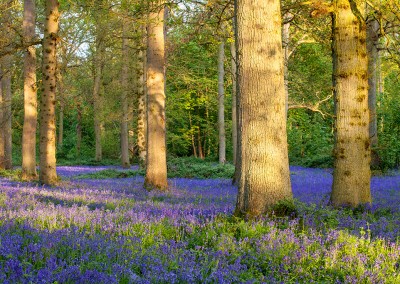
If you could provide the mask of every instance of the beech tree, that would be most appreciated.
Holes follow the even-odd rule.
[[[219,142],[219,163],[223,165],[226,161],[226,151],[225,130],[225,118],[224,114],[225,110],[224,103],[224,78],[225,72],[224,68],[225,50],[225,44],[223,40],[219,45],[218,58],[218,126],[219,132],[218,130]]]
[[[167,178],[166,151],[166,134],[165,101],[165,32],[164,28],[165,10],[163,1],[155,1],[159,5],[154,5],[151,9],[158,9],[158,11],[152,11],[149,15],[149,23],[147,29],[148,34],[147,37],[148,41],[147,46],[147,96],[148,100],[147,109],[147,148],[145,186],[148,188],[157,188],[161,190],[166,190],[168,185]]]
[[[34,46],[30,46],[25,50],[24,59],[24,119],[22,139],[22,178],[26,180],[35,179],[37,178],[36,165],[36,139],[37,117],[37,96],[36,73],[36,50]],[[29,42],[32,41],[35,35],[35,29],[36,13],[35,0],[24,0],[24,15],[23,26],[25,41]]]
[[[47,0],[45,7],[45,18],[43,48],[42,77],[43,75],[43,90],[40,102],[40,168],[39,179],[42,184],[54,184],[57,182],[56,163],[56,129],[55,116],[56,94],[56,87],[57,57],[56,55],[58,38],[59,20],[60,15],[58,9],[60,3],[56,0]]]
[[[238,68],[237,72],[239,105],[239,165],[240,177],[238,183],[238,195],[235,213],[239,215],[258,216],[272,209],[279,201],[292,198],[291,184],[289,170],[286,125],[285,96],[281,28],[280,1],[246,0],[236,0],[236,36]]]
[[[366,41],[365,2],[361,0],[334,0],[333,5],[333,47],[334,55],[335,107],[335,139],[334,152],[335,156],[331,200],[334,206],[355,206],[371,202],[370,183],[370,150],[368,96],[368,63]]]

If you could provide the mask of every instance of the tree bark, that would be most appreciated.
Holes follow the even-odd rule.
[[[334,206],[355,206],[371,202],[370,185],[370,151],[369,128],[368,97],[368,63],[366,43],[366,24],[360,15],[365,15],[365,3],[361,0],[357,0],[353,2],[356,6],[358,17],[354,14],[355,7],[351,7],[349,0],[336,0],[333,2],[334,12],[333,46],[336,56],[335,84],[336,102],[335,112],[336,118],[335,125],[334,168],[331,201]]]
[[[225,45],[223,41],[219,44],[218,63],[218,125],[219,133],[218,131],[219,141],[219,163],[223,165],[226,161],[226,151],[225,130],[225,121],[224,114],[225,110],[224,105],[224,77],[225,73],[224,69],[225,49]]]
[[[378,146],[377,116],[376,106],[377,84],[377,70],[378,56],[379,32],[380,26],[378,21],[374,17],[367,22],[367,41],[368,63],[368,86],[369,84],[368,93],[369,117],[369,133],[371,146],[372,150]]]
[[[146,55],[145,57],[145,52],[141,51],[140,50],[138,58],[138,64],[137,68],[139,77],[138,80],[137,92],[138,96],[138,114],[137,137],[138,150],[139,162],[139,166],[144,168],[146,164],[146,156],[147,154],[146,149],[147,127],[147,117],[146,113],[147,105],[147,99],[145,87],[146,85],[146,74],[145,61]]]
[[[3,97],[3,93],[2,80],[0,79],[0,169],[5,169],[5,165],[4,146],[4,132],[3,128],[4,122],[4,114]],[[3,72],[1,64],[1,59],[0,62],[0,78],[2,78],[3,76]]]
[[[2,61],[3,75],[1,79],[2,80],[3,110],[3,121],[2,125],[4,136],[4,169],[12,169],[12,121],[11,100],[12,96],[11,83],[11,76],[12,56],[8,55],[3,57]]]
[[[239,121],[239,128],[240,176],[237,203],[235,213],[252,217],[258,216],[272,209],[279,201],[292,198],[291,184],[289,170],[286,125],[282,44],[280,4],[278,0],[265,1],[261,0],[236,0],[236,32],[238,63],[238,73]]]
[[[77,158],[79,159],[81,154],[81,150],[82,134],[82,110],[81,103],[82,102],[78,101],[76,106],[77,110],[77,118],[76,133],[76,137],[77,141],[76,142]]]
[[[58,10],[59,4],[57,0],[46,0],[45,31],[43,45],[43,60],[42,64],[43,84],[43,91],[40,102],[40,170],[39,179],[41,183],[50,185],[57,183],[56,162],[56,127],[55,116],[56,94],[56,79],[57,65],[56,48],[58,40],[59,18],[60,15]]]
[[[165,54],[164,19],[164,7],[157,12],[153,12],[149,14],[149,24],[147,29],[148,33],[147,60],[147,94],[148,98],[147,113],[147,155],[146,159],[147,163],[146,169],[145,186],[150,189],[155,188],[162,190],[166,190],[168,186],[167,179],[166,152],[165,101]],[[158,7],[164,5],[160,0]]]
[[[236,91],[236,51],[235,44],[233,41],[230,45],[231,55],[231,62],[232,84],[232,144],[233,162],[234,166],[236,164],[237,156],[237,141],[238,137],[237,132],[237,110],[236,106],[237,102]]]
[[[130,168],[129,155],[129,150],[128,127],[128,86],[128,78],[129,60],[127,32],[127,23],[125,19],[123,19],[122,27],[123,31],[122,48],[122,59],[121,82],[122,87],[121,98],[121,129],[120,127],[121,135],[120,133],[121,141],[121,163],[123,168]]]
[[[94,61],[95,71],[94,75],[93,96],[94,120],[95,142],[95,161],[102,161],[102,132],[101,109],[101,100],[100,91],[102,71],[102,48],[103,43],[99,35],[100,31],[99,31],[101,27],[97,26],[96,43],[96,49],[94,57]]]
[[[30,46],[25,50],[24,61],[24,119],[22,139],[22,179],[27,180],[32,180],[37,178],[36,163],[36,141],[37,119],[37,96],[36,73],[36,49],[34,46]],[[24,18],[23,22],[24,38],[26,42],[32,41],[35,36],[36,6],[34,0],[24,0]]]

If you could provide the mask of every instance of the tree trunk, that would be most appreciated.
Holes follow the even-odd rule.
[[[42,64],[43,84],[43,91],[40,102],[40,171],[39,178],[41,183],[46,184],[54,184],[57,182],[56,163],[56,129],[55,116],[56,94],[56,70],[57,66],[56,49],[58,39],[59,17],[59,12],[58,10],[59,4],[57,0],[48,0],[46,3],[45,31],[43,45],[43,60]]]
[[[236,7],[236,35],[238,55],[238,70],[239,118],[241,130],[239,134],[239,148],[241,164],[236,214],[252,217],[258,216],[272,209],[279,201],[292,198],[291,184],[289,170],[286,125],[284,79],[281,28],[280,1],[274,0],[268,1],[257,0],[236,0]]]
[[[36,140],[37,118],[37,96],[36,73],[36,50],[34,46],[31,46],[26,49],[24,57],[24,119],[22,139],[22,179],[27,180],[32,180],[37,178],[36,163]],[[36,13],[35,0],[24,0],[24,15],[23,26],[25,41],[30,43],[35,35],[35,29]]]
[[[219,163],[223,165],[226,161],[226,155],[225,134],[225,124],[224,111],[225,113],[224,104],[224,77],[225,71],[224,73],[225,45],[222,41],[219,46],[218,61],[218,125],[219,133],[218,131],[219,137]]]
[[[237,136],[238,138],[237,131],[237,110],[236,106],[237,102],[236,93],[236,53],[235,44],[233,41],[230,45],[231,55],[231,62],[232,84],[232,144],[233,150],[232,148],[233,156],[233,162],[234,166],[236,164],[237,156]]]
[[[146,113],[147,105],[147,98],[145,88],[146,83],[145,60],[146,57],[144,52],[140,51],[138,58],[138,76],[139,74],[137,93],[138,91],[138,114],[137,137],[138,150],[139,162],[139,166],[144,167],[146,164],[146,156],[147,154],[146,149],[147,127],[147,117]]]
[[[129,155],[129,150],[128,127],[128,86],[128,71],[129,57],[128,50],[127,27],[127,23],[125,19],[123,19],[122,27],[123,31],[122,48],[122,59],[121,82],[122,87],[121,98],[121,127],[120,131],[121,143],[120,142],[121,150],[121,163],[123,168],[130,168]]]
[[[58,136],[57,138],[58,142],[58,146],[61,150],[63,144],[64,120],[64,113],[65,103],[62,101],[60,101],[59,107],[60,105],[59,116],[59,123]],[[62,92],[62,89],[60,89],[60,92]]]
[[[3,65],[2,63],[3,70],[2,83],[3,105],[3,121],[2,125],[4,136],[4,165],[5,169],[12,169],[12,122],[11,99],[12,95],[11,86],[11,74],[12,56],[8,55],[3,58]]]
[[[334,10],[333,48],[337,57],[336,63],[335,78],[336,105],[335,110],[336,119],[335,124],[335,140],[334,151],[335,157],[331,201],[334,206],[354,206],[371,202],[370,187],[370,152],[369,129],[368,96],[368,68],[366,42],[366,24],[360,17],[355,16],[349,0],[335,0],[333,4]],[[362,15],[365,15],[365,2],[358,0],[354,2]]]
[[[283,26],[282,32],[283,31],[282,37],[284,50],[284,74],[285,94],[286,101],[285,106],[286,116],[287,118],[288,110],[288,101],[289,97],[288,80],[288,68],[289,56],[290,30],[290,22],[286,22]],[[290,13],[286,13],[284,16],[286,21],[294,16]]]
[[[94,57],[94,61],[95,71],[94,75],[93,96],[94,120],[95,142],[95,161],[102,161],[102,145],[101,141],[102,135],[101,109],[101,100],[100,91],[102,71],[102,41],[99,37],[99,27],[97,27],[96,44],[96,49]]]
[[[77,118],[76,133],[77,139],[76,143],[77,157],[79,160],[81,152],[82,133],[82,110],[81,103],[79,100],[77,103],[76,109],[77,107]]]
[[[377,115],[376,110],[377,81],[377,70],[378,56],[379,32],[380,26],[378,21],[374,17],[367,22],[367,41],[368,63],[368,86],[369,84],[368,93],[369,119],[369,133],[371,146],[372,150],[378,146]]]
[[[148,36],[147,57],[147,94],[148,98],[147,113],[147,155],[146,159],[147,163],[146,169],[145,186],[150,189],[155,188],[162,190],[166,190],[168,185],[167,180],[166,152],[165,101],[165,49],[164,26],[164,7],[157,12],[153,12],[149,14]],[[159,7],[164,4],[158,1]]]
[[[3,99],[3,95],[2,80],[0,79],[0,169],[5,169],[5,165],[4,146],[4,132],[3,128],[4,122],[4,112]],[[1,59],[0,62],[0,78],[2,78],[3,76],[3,72],[1,64]]]

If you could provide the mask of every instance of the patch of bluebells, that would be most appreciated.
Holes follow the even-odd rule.
[[[235,203],[236,189],[228,179],[203,180],[175,178],[169,180],[171,191],[164,193],[143,190],[143,177],[94,180],[74,180],[75,175],[102,170],[110,167],[60,167],[57,172],[65,179],[58,187],[48,187],[0,179],[0,283],[283,283],[400,283],[400,179],[399,175],[372,178],[372,193],[375,201],[371,208],[357,212],[349,210],[334,210],[327,206],[332,178],[331,170],[291,167],[294,196],[303,203],[298,204],[298,217],[290,219],[267,217],[247,222],[231,217]]]

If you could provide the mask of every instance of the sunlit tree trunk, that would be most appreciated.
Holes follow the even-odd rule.
[[[58,39],[59,17],[59,12],[58,10],[59,4],[57,0],[46,0],[45,29],[43,47],[43,60],[42,64],[43,84],[43,90],[40,102],[40,171],[39,178],[41,183],[46,184],[54,184],[57,182],[56,163],[56,127],[55,116],[56,94],[56,71],[57,65],[56,48]]]
[[[368,62],[368,86],[369,84],[368,93],[369,117],[369,132],[371,145],[372,149],[378,146],[377,116],[376,110],[377,80],[377,68],[378,58],[379,30],[380,28],[379,23],[376,19],[372,18],[367,23],[367,40]]]
[[[233,41],[230,45],[231,55],[231,62],[232,84],[232,142],[233,162],[234,166],[236,164],[237,156],[237,136],[238,138],[237,131],[237,110],[236,106],[237,102],[236,93],[236,53],[235,44]]]
[[[122,51],[122,58],[121,81],[121,85],[122,89],[121,96],[121,121],[120,130],[121,144],[120,142],[121,150],[121,163],[123,168],[130,168],[129,155],[129,151],[128,128],[128,81],[128,67],[129,61],[127,31],[127,23],[125,19],[123,19],[122,28],[123,28]]]
[[[225,73],[224,69],[225,49],[225,45],[222,41],[219,46],[218,61],[218,125],[219,133],[218,131],[219,141],[219,163],[223,165],[226,161],[226,151],[225,130],[225,121],[224,114],[225,110],[224,105],[224,77]]]
[[[147,98],[145,89],[146,83],[146,74],[145,61],[146,55],[145,57],[145,52],[141,51],[139,52],[138,61],[137,72],[139,76],[138,81],[137,89],[138,99],[138,114],[137,137],[138,150],[139,162],[139,166],[144,167],[146,163],[146,148],[147,126],[147,118],[146,114],[147,104]]]
[[[335,0],[333,4],[334,12],[333,46],[336,56],[335,84],[336,102],[335,113],[336,117],[335,128],[335,142],[334,149],[335,157],[331,201],[334,206],[354,206],[371,202],[370,185],[370,152],[368,98],[368,63],[366,43],[366,26],[362,17],[365,13],[365,1],[357,0],[353,2],[358,8],[352,7],[349,0]],[[357,16],[353,13],[357,10]]]
[[[165,52],[164,17],[164,7],[157,12],[152,12],[149,14],[148,35],[147,58],[147,94],[148,98],[147,113],[147,155],[146,160],[147,164],[146,169],[145,186],[148,188],[157,188],[163,190],[167,189],[168,184],[167,179],[166,153],[165,96]],[[163,3],[160,1],[158,7],[161,7]]]
[[[286,125],[284,80],[281,28],[280,1],[276,0],[267,1],[261,0],[236,0],[236,35],[238,55],[238,76],[239,116],[240,128],[239,137],[240,143],[239,148],[241,163],[237,205],[235,210],[237,215],[258,216],[270,210],[279,201],[292,198],[291,184],[289,170]]]
[[[25,50],[24,59],[24,119],[22,139],[22,178],[26,180],[37,179],[36,162],[36,140],[37,118],[37,96],[36,73],[36,50],[34,46],[30,46]],[[30,42],[35,35],[35,27],[36,13],[35,0],[24,0],[24,15],[23,26],[25,41]]]

